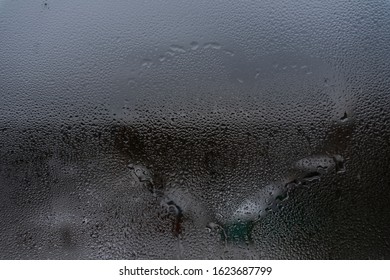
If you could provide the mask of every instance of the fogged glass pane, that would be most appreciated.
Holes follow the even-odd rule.
[[[390,7],[387,1],[125,1],[6,1],[0,1],[0,257],[6,259],[332,259],[390,259],[390,137],[389,123],[390,119]]]

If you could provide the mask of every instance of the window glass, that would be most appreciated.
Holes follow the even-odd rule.
[[[70,0],[16,1],[0,0],[0,259],[367,259],[390,258],[390,127],[390,9],[388,1],[178,1],[82,1]]]

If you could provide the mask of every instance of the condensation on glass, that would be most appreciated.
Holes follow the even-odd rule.
[[[385,1],[183,1],[78,1],[74,0],[0,1],[0,259],[351,259],[390,259],[390,114],[390,5]]]

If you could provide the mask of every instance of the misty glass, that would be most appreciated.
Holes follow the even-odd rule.
[[[60,0],[20,1],[2,0],[0,7],[0,259],[366,259],[389,259],[390,253],[390,3],[386,1],[202,1],[92,1]]]

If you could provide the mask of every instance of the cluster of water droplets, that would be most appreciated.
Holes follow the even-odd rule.
[[[306,188],[316,181],[320,181],[322,176],[331,174],[335,175],[340,174],[345,172],[345,159],[340,155],[312,155],[295,162],[284,176],[282,180],[270,183],[253,191],[249,197],[245,198],[227,219],[220,220],[216,209],[212,209],[204,204],[200,199],[191,194],[188,189],[168,185],[156,186],[153,182],[153,178],[152,171],[148,170],[145,166],[130,164],[128,166],[132,173],[143,186],[147,190],[156,198],[156,202],[160,207],[160,214],[163,216],[173,216],[177,223],[183,223],[183,217],[195,219],[195,223],[199,226],[204,226],[210,230],[216,230],[220,232],[222,240],[226,241],[239,240],[249,240],[250,233],[253,223],[258,222],[269,213],[278,211],[284,207],[287,202],[291,192],[298,188],[302,187]],[[182,232],[173,232],[176,236]]]

